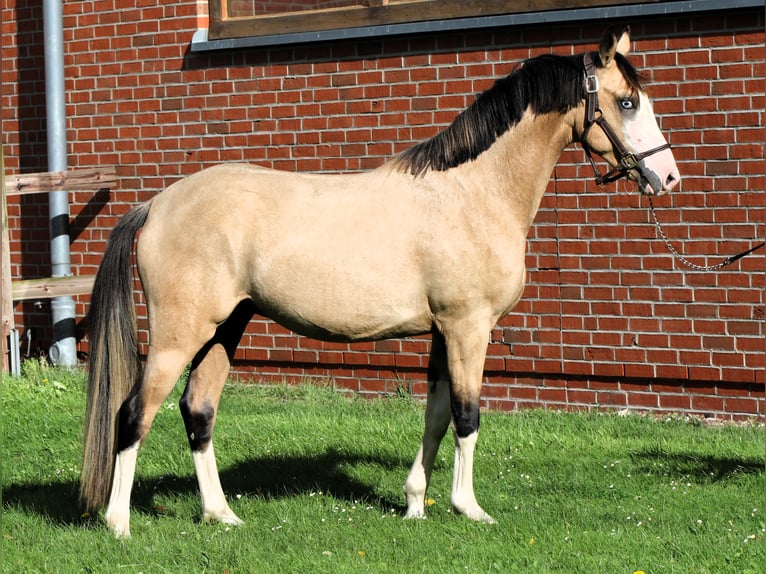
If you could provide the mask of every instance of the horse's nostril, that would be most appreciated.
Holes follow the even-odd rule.
[[[675,172],[671,172],[667,177],[664,183],[664,188],[669,190],[673,188],[680,180],[680,175]]]

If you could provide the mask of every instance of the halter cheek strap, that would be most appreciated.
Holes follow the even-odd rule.
[[[597,185],[605,185],[628,175],[631,170],[637,170],[652,186],[656,190],[662,189],[658,177],[653,172],[646,170],[641,162],[647,157],[671,147],[668,143],[662,145],[640,153],[634,153],[629,151],[604,116],[598,101],[599,81],[596,73],[595,52],[589,52],[584,55],[585,78],[584,82],[585,100],[585,121],[584,130],[581,137],[581,142],[594,171]],[[587,144],[586,137],[593,125],[598,125],[607,137],[618,160],[618,166],[605,174],[601,173],[593,157],[594,150]]]

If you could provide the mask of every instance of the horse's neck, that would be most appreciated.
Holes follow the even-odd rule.
[[[456,168],[455,175],[463,180],[466,186],[475,188],[479,186],[488,193],[501,199],[509,208],[506,215],[514,219],[519,226],[523,227],[525,234],[535,217],[554,167],[561,153],[572,141],[572,117],[568,115],[550,114],[535,116],[528,112],[520,122],[498,138],[492,146],[473,161]]]

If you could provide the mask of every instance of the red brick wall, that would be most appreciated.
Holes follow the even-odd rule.
[[[507,74],[518,60],[545,52],[567,53],[593,48],[605,24],[537,26],[195,54],[188,47],[198,19],[194,0],[126,9],[113,0],[94,3],[64,2],[66,84],[70,167],[116,164],[120,185],[110,194],[72,194],[72,261],[77,273],[94,273],[110,231],[120,215],[183,176],[222,161],[247,161],[287,170],[343,171],[369,169],[444,126],[496,77]],[[564,152],[528,240],[529,282],[521,304],[493,332],[486,365],[485,403],[487,407],[633,408],[738,417],[764,413],[764,254],[759,252],[720,272],[689,272],[675,263],[656,233],[644,199],[626,182],[598,189],[578,147]],[[712,263],[764,237],[764,32],[763,9],[635,19],[633,63],[647,72],[661,126],[671,142],[684,179],[680,191],[657,201],[660,216],[676,246],[696,263]],[[235,372],[269,378],[331,376],[338,386],[365,393],[389,392],[402,385],[422,394],[429,342],[420,338],[351,345],[327,344],[300,338],[265,320],[255,320],[248,329],[237,357]],[[3,0],[2,136],[8,173],[46,170],[42,13],[40,6]],[[45,196],[10,200],[14,276],[27,278],[49,275]],[[49,344],[48,302],[17,304],[17,322],[32,329],[32,347]],[[79,297],[78,316],[84,316],[88,297]]]

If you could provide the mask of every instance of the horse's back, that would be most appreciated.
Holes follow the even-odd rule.
[[[235,301],[252,298],[260,312],[301,333],[324,339],[371,339],[430,330],[431,320],[420,246],[424,221],[420,210],[399,185],[383,193],[372,172],[339,176],[282,172],[244,164],[225,164],[204,170],[175,183],[154,199],[150,215],[139,242],[139,260],[143,278],[157,298],[178,299],[180,291],[208,302],[220,321]],[[168,278],[183,277],[183,283]]]

